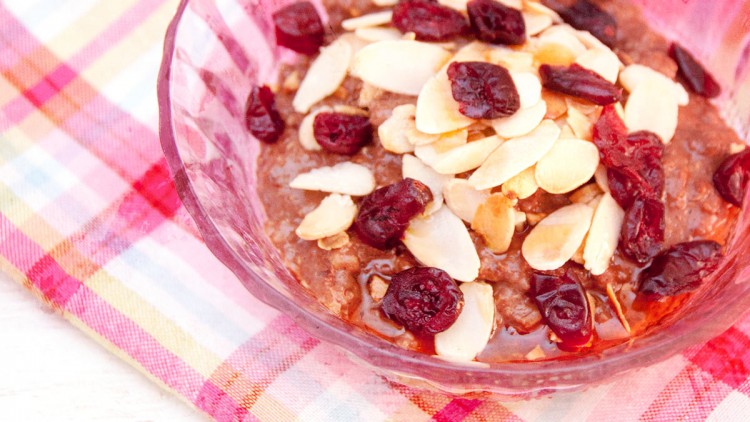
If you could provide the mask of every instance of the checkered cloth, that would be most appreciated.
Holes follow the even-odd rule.
[[[525,402],[503,403],[455,398],[396,385],[351,362],[340,351],[308,335],[287,318],[253,299],[205,247],[192,221],[178,199],[157,138],[156,78],[165,29],[177,6],[177,0],[5,0],[0,6],[0,268],[74,324],[152,379],[218,421],[253,420],[439,420],[683,420],[750,420],[750,317],[742,320],[721,336],[658,365],[585,392]]]

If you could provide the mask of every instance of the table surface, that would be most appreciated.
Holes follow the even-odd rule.
[[[118,358],[36,299],[31,293],[4,274],[0,272],[0,300],[3,310],[0,314],[0,330],[4,337],[0,351],[0,420],[48,421],[206,421],[208,418],[159,387],[124,361]]]

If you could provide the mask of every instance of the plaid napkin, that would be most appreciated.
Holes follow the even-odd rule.
[[[486,420],[702,420],[709,418],[720,421],[750,419],[750,318],[744,319],[718,338],[657,365],[588,391],[527,402],[504,403],[456,398],[418,391],[392,383],[349,361],[342,352],[311,337],[290,320],[252,298],[206,248],[176,194],[157,137],[156,77],[165,29],[176,8],[177,0],[6,0],[0,6],[0,268],[75,325],[162,386],[218,421],[271,420]]]

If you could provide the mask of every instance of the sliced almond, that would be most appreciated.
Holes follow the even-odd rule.
[[[321,167],[298,175],[289,184],[291,188],[299,189],[337,193],[355,196],[363,196],[372,192],[375,188],[375,180],[373,174],[367,167],[350,162],[343,162],[332,166]]]
[[[339,249],[345,246],[349,243],[350,239],[346,232],[341,232],[332,236],[323,238],[317,240],[318,247],[324,250],[332,250]]]
[[[491,63],[506,67],[509,71],[522,72],[527,72],[535,70],[533,65],[534,57],[532,53],[524,51],[516,51],[504,46],[492,45],[487,52],[487,60]]]
[[[574,108],[581,113],[595,120],[598,119],[599,116],[603,107],[589,102],[588,101],[569,96],[565,96],[565,101],[567,105],[568,109]]]
[[[321,49],[317,58],[313,61],[299,87],[292,103],[294,110],[300,113],[307,113],[313,105],[335,92],[339,87],[346,76],[353,53],[351,45],[344,39],[338,39],[328,46]]]
[[[624,212],[608,192],[600,200],[593,217],[587,238],[583,255],[584,263],[584,267],[594,275],[601,275],[608,268],[617,246],[619,239],[624,216]]]
[[[524,0],[523,9],[524,10],[530,13],[541,14],[551,17],[553,21],[557,23],[562,22],[561,17],[553,10],[545,6],[539,2],[534,0]]]
[[[603,192],[610,192],[608,184],[608,180],[607,171],[606,167],[600,164],[597,169],[594,176],[596,183]]]
[[[485,202],[490,195],[489,190],[485,190],[479,191],[475,189],[464,179],[454,178],[446,183],[443,190],[444,199],[447,207],[457,216],[468,223],[472,222],[479,206]]]
[[[468,0],[438,0],[438,3],[449,8],[463,12],[467,12],[467,6]]]
[[[492,286],[483,282],[461,283],[460,289],[463,294],[464,302],[463,307],[456,321],[446,330],[435,335],[434,341],[436,353],[440,356],[459,361],[471,361],[484,349],[488,342],[493,328],[495,318],[494,314],[495,309]]]
[[[489,121],[496,133],[502,137],[507,138],[519,137],[527,134],[537,127],[544,118],[547,112],[547,107],[545,101],[541,100],[535,105],[527,108],[523,108],[519,110],[511,116],[495,119]]]
[[[559,139],[578,139],[578,138],[569,124],[565,123],[561,126],[561,133],[559,137]],[[562,120],[558,120],[557,123],[559,124]]]
[[[416,131],[414,119],[416,107],[412,104],[404,104],[394,108],[390,117],[383,122],[378,128],[378,135],[380,142],[384,149],[390,152],[401,154],[414,151],[414,145],[407,139],[407,133],[412,130]]]
[[[588,50],[576,58],[575,63],[598,74],[610,82],[615,83],[617,82],[619,70],[622,65],[619,59],[615,53],[608,49],[604,50],[604,49],[593,48]]]
[[[363,81],[360,91],[358,101],[358,105],[361,107],[369,108],[373,101],[382,95],[385,91],[379,88],[369,84]]]
[[[525,356],[526,359],[531,361],[545,359],[546,355],[544,351],[541,347],[541,346],[537,344],[532,350],[528,352]]]
[[[521,10],[523,6],[523,1],[521,0],[497,0],[501,3],[506,6],[517,10]]]
[[[296,91],[299,87],[300,83],[300,77],[299,72],[295,70],[288,75],[284,80],[282,87],[284,90],[292,92]]]
[[[557,269],[571,259],[582,243],[590,226],[593,210],[585,204],[572,204],[561,208],[550,214],[540,221],[528,234],[522,245],[522,255],[532,268],[542,271]]]
[[[405,133],[407,139],[411,144],[415,146],[419,146],[431,144],[441,140],[441,137],[449,133],[454,135],[456,131],[449,132],[445,134],[427,134],[420,131],[416,129],[416,119],[415,117],[412,119],[414,124],[409,127]],[[415,116],[416,114],[416,108],[415,110]],[[446,138],[451,136],[450,134]]]
[[[370,295],[376,302],[381,300],[384,296],[387,290],[389,283],[380,277],[375,274],[371,279],[368,284]]]
[[[416,259],[424,265],[439,268],[445,271],[454,279],[467,282],[475,280],[479,274],[480,260],[467,228],[461,220],[446,207],[441,207],[438,211],[428,216],[422,215],[413,219],[404,234],[403,242]]]
[[[656,133],[665,144],[669,143],[674,135],[677,126],[678,116],[678,105],[675,91],[671,83],[657,78],[648,78],[636,86],[629,96],[625,108],[625,123],[630,132],[646,130]]]
[[[372,1],[374,5],[383,7],[390,6],[395,6],[398,2],[398,0],[372,0]]]
[[[525,227],[527,220],[527,216],[525,212],[523,212],[516,210],[514,214],[515,216],[515,227],[516,231],[521,231]]]
[[[391,92],[407,95],[418,95],[424,86],[450,58],[451,54],[442,48],[426,43],[407,40],[399,40],[395,41],[383,41],[370,44],[359,51],[354,58],[351,70],[352,75],[356,76],[368,83]]]
[[[567,124],[569,125],[575,135],[580,139],[591,141],[593,138],[593,129],[594,121],[577,109],[577,108],[572,107],[568,109],[568,113],[566,119]]]
[[[526,32],[527,37],[531,37],[540,33],[551,26],[553,24],[553,20],[551,16],[544,14],[535,13],[529,12],[524,12],[522,13],[525,24]]]
[[[433,201],[426,207],[425,214],[430,214],[436,211],[442,206],[443,200],[443,190],[446,184],[453,178],[452,175],[443,175],[438,173],[415,156],[407,154],[402,156],[402,176],[405,178],[411,178],[420,181],[430,188],[433,196]]]
[[[536,181],[535,174],[535,167],[533,166],[524,170],[507,181],[502,186],[502,191],[507,197],[518,199],[525,199],[533,195],[538,190],[539,186]]]
[[[416,121],[416,128],[421,132],[429,134],[438,134],[452,131],[468,127],[475,121],[459,112],[459,104],[452,98],[451,86],[447,75],[441,73],[427,81],[419,94],[417,102]]]
[[[518,92],[520,99],[520,105],[522,109],[534,106],[538,103],[541,98],[542,85],[538,77],[534,74],[530,72],[510,72],[511,76]]]
[[[496,193],[489,196],[486,202],[479,206],[473,219],[471,224],[471,228],[482,236],[488,248],[494,253],[500,254],[506,252],[510,245],[515,229],[515,213],[513,201],[501,193]]]
[[[552,45],[566,50],[573,55],[574,59],[586,52],[587,48],[575,35],[575,30],[565,25],[555,25],[545,30],[539,37],[539,46]]]
[[[333,110],[338,113],[356,115],[366,117],[370,116],[367,110],[360,108],[344,104],[338,104],[333,106]]]
[[[530,133],[522,137],[510,139],[497,148],[479,168],[469,177],[469,182],[477,189],[487,189],[501,185],[522,171],[532,166],[550,150],[560,134],[560,128],[551,120],[543,120],[539,126]]]
[[[362,28],[357,28],[354,32],[357,37],[365,41],[372,42],[400,40],[402,36],[401,32],[394,28],[386,27],[364,27]]]
[[[618,318],[626,332],[629,333],[631,332],[631,327],[625,316],[621,305],[612,287],[611,283],[607,283],[606,288],[607,295],[611,302]]]
[[[464,129],[446,133],[438,136],[436,141],[429,144],[416,146],[414,150],[415,155],[419,158],[426,164],[431,166],[435,164],[441,155],[453,149],[467,144],[468,134],[468,130]]]
[[[386,10],[363,15],[356,17],[343,20],[341,23],[342,28],[348,31],[353,31],[359,28],[373,27],[390,23],[392,18],[392,10]]]
[[[597,147],[591,142],[578,139],[558,139],[546,155],[536,164],[535,177],[537,182],[541,188],[550,193],[557,194],[567,193],[581,186],[593,177],[599,163],[599,153]]]
[[[317,142],[314,135],[314,120],[317,115],[322,112],[330,112],[332,108],[325,106],[318,108],[307,115],[303,118],[299,126],[298,135],[298,139],[301,145],[305,150],[312,151],[319,151],[323,149]]]
[[[621,72],[619,76],[620,83],[628,92],[632,92],[639,84],[648,79],[659,79],[672,85],[675,90],[678,104],[682,106],[689,104],[689,94],[681,84],[673,81],[667,76],[649,67],[638,64],[632,64],[625,67]]]
[[[295,231],[298,236],[305,240],[316,240],[332,236],[345,231],[350,227],[357,213],[357,208],[350,196],[335,193],[328,196],[322,200],[318,207],[306,215]]]
[[[599,186],[595,183],[591,183],[581,187],[571,194],[569,198],[572,203],[581,203],[588,204],[596,198],[603,194],[603,192]]]
[[[562,116],[567,113],[568,104],[566,100],[566,97],[561,94],[546,90],[543,90],[542,94],[542,98],[545,102],[547,107],[547,111],[544,118],[552,119],[556,119]]]
[[[497,136],[491,136],[459,146],[439,155],[431,165],[434,170],[441,174],[448,174],[452,175],[469,171],[479,167],[490,154],[503,143]]]

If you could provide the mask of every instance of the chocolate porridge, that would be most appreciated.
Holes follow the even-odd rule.
[[[638,336],[680,307],[717,264],[740,210],[721,190],[720,166],[730,177],[750,168],[727,159],[743,155],[744,145],[706,97],[712,80],[708,74],[705,85],[691,86],[690,64],[681,61],[682,50],[648,29],[638,9],[626,1],[507,1],[475,0],[471,2],[411,0],[396,2],[362,0],[326,1],[328,24],[320,26],[304,6],[275,17],[279,43],[301,53],[299,62],[285,65],[273,93],[256,89],[250,97],[271,110],[272,131],[256,137],[264,141],[258,161],[258,191],[268,217],[265,230],[291,272],[308,291],[336,316],[403,347],[453,359],[498,362],[546,359],[595,352]],[[414,317],[409,300],[395,290],[394,283],[432,292],[429,315]],[[405,73],[398,63],[378,63],[378,44],[393,46],[393,57],[420,56],[420,64]],[[664,273],[670,265],[699,269],[678,276],[691,285],[672,285],[675,276]],[[285,31],[285,24],[305,16],[306,35]],[[444,105],[429,87],[442,83],[452,89]],[[403,228],[380,227],[385,206]],[[430,74],[417,82],[428,61],[436,61]],[[328,75],[315,84],[305,79],[312,72]],[[339,84],[331,74],[341,73],[341,58],[347,59]],[[420,27],[434,17],[438,29]],[[489,16],[505,17],[500,29]],[[480,104],[472,89],[485,90]],[[381,229],[396,233],[381,238]]]

